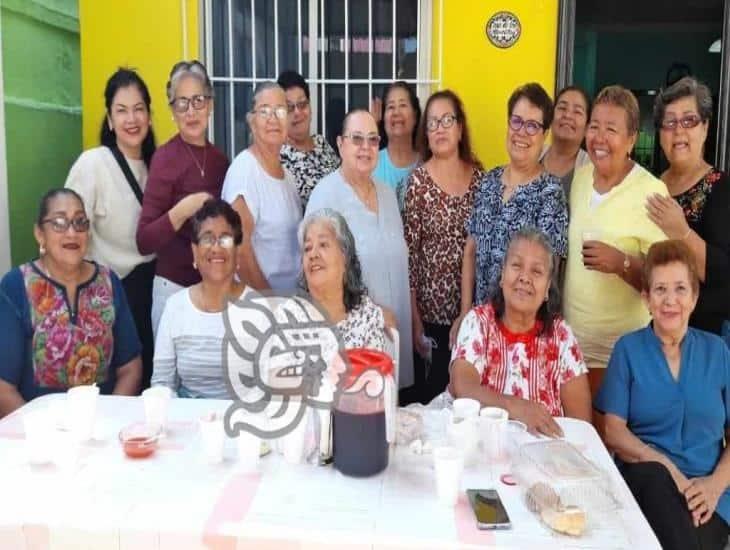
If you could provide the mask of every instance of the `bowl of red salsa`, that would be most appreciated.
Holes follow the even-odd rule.
[[[144,423],[134,423],[122,429],[119,433],[119,440],[126,456],[133,459],[137,459],[146,458],[152,455],[157,449],[159,437],[159,430],[155,430],[155,427]]]

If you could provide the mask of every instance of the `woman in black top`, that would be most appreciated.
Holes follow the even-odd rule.
[[[660,176],[667,186],[671,197],[652,196],[647,203],[648,216],[672,239],[680,239],[686,242],[693,252],[701,283],[698,303],[690,319],[690,326],[722,335],[723,323],[730,318],[730,204],[730,185],[727,174],[721,172],[704,160],[704,146],[712,113],[712,96],[707,86],[690,77],[685,77],[657,95],[654,110],[655,123],[659,131],[661,147],[671,166]]]

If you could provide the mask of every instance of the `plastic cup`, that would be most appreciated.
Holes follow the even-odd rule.
[[[506,452],[505,437],[509,414],[507,410],[496,407],[486,407],[480,411],[480,416],[482,444],[488,458],[493,461],[499,461],[506,458]]]
[[[202,445],[203,456],[206,462],[210,464],[217,464],[222,462],[225,442],[225,434],[222,416],[211,413],[200,418],[199,423]]]
[[[79,464],[81,440],[72,432],[68,432],[56,431],[52,438],[53,460],[59,470],[66,473],[73,473],[77,468]]]
[[[97,385],[85,385],[70,388],[67,392],[67,414],[68,428],[72,435],[79,441],[83,442],[92,439],[94,430],[97,404],[99,389]]]
[[[260,440],[257,436],[245,431],[240,431],[237,438],[238,456],[238,469],[245,473],[253,473],[258,471],[258,465],[260,456],[261,444]]]
[[[54,426],[53,424],[54,420],[50,410],[46,408],[42,408],[23,413],[23,419],[26,445],[28,452],[28,459],[31,464],[45,464],[51,461],[49,450],[53,442]]]
[[[438,499],[441,504],[452,507],[456,504],[460,492],[461,480],[464,464],[463,452],[456,448],[451,446],[437,447],[433,452],[436,489]]]
[[[280,438],[279,444],[285,459],[289,464],[299,464],[303,462],[305,444],[305,438],[307,430],[307,415],[305,415],[295,427],[292,431]]]
[[[167,417],[169,401],[172,395],[171,390],[165,386],[154,386],[143,391],[142,396],[144,404],[146,423],[161,432],[165,431],[167,424]]]
[[[462,454],[465,464],[470,465],[474,463],[476,458],[479,439],[477,427],[477,417],[469,418],[453,417],[447,427],[447,437],[449,445],[459,450]]]
[[[584,244],[588,241],[601,241],[602,236],[601,231],[595,230],[587,230],[582,232],[582,243]]]
[[[453,401],[453,416],[456,418],[476,418],[479,414],[481,406],[480,402],[474,399],[468,398],[458,398]]]

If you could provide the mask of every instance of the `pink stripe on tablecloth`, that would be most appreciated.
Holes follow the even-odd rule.
[[[237,536],[225,535],[219,533],[221,527],[225,524],[231,522],[241,522],[246,516],[258,489],[261,479],[261,474],[237,474],[232,477],[223,489],[217,501],[211,514],[208,518],[204,527],[203,544],[209,548],[217,550],[235,550],[237,546]]]
[[[454,519],[457,532],[457,536],[460,543],[478,545],[482,546],[495,544],[495,537],[493,532],[486,530],[478,530],[475,517],[468,500],[465,494],[461,494],[454,510]]]

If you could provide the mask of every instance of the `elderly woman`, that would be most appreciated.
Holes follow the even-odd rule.
[[[651,195],[646,202],[649,216],[670,238],[684,240],[692,250],[700,283],[698,303],[690,319],[690,326],[721,335],[724,320],[730,319],[730,293],[727,288],[730,277],[730,183],[726,174],[713,167],[704,160],[704,147],[712,111],[712,96],[707,86],[690,77],[685,77],[658,94],[655,102],[654,115],[662,149],[670,165],[661,176],[671,196]]]
[[[155,142],[150,123],[150,95],[146,84],[134,70],[118,69],[107,81],[104,95],[106,111],[101,127],[100,138],[101,146],[84,151],[71,168],[65,186],[76,191],[83,198],[90,225],[89,258],[112,269],[121,279],[142,345],[143,376],[142,387],[148,388],[152,370],[153,339],[151,322],[152,288],[155,269],[154,256],[140,254],[136,242],[136,231],[142,207],[142,195],[147,183],[149,163],[155,150]],[[124,216],[114,215],[120,211],[126,212]]]
[[[397,81],[385,87],[382,98],[383,115],[379,123],[380,138],[385,142],[385,147],[380,150],[376,167],[372,177],[376,180],[386,184],[396,191],[399,204],[402,210],[403,205],[407,179],[419,160],[419,155],[416,149],[418,124],[421,117],[421,110],[419,101],[413,89],[405,81]]]
[[[319,180],[339,167],[340,161],[334,150],[322,135],[310,135],[310,127],[312,114],[310,103],[310,89],[303,77],[295,71],[283,71],[276,81],[286,94],[286,103],[288,114],[287,140],[281,148],[280,155],[282,165],[293,175],[303,205],[305,208],[313,188]]]
[[[98,384],[102,393],[133,395],[138,392],[142,371],[139,341],[123,288],[117,276],[109,268],[84,259],[88,252],[89,230],[90,223],[85,211],[83,199],[71,189],[58,189],[47,192],[42,198],[34,231],[41,257],[9,271],[0,282],[0,331],[3,335],[3,357],[0,363],[0,418],[34,398],[47,393],[64,391],[73,386]]]
[[[381,350],[385,349],[384,333],[385,329],[383,310],[372,302],[363,283],[361,267],[356,250],[355,240],[344,218],[333,209],[325,208],[308,214],[300,225],[298,235],[302,251],[302,267],[304,287],[325,311],[338,330],[346,348],[371,348]]]
[[[601,91],[595,99],[586,136],[587,148],[593,164],[577,170],[572,185],[570,204],[569,250],[564,288],[564,314],[575,333],[586,359],[593,392],[597,390],[614,343],[622,334],[646,325],[649,319],[640,297],[642,256],[654,242],[665,239],[663,231],[647,217],[644,205],[648,197],[656,193],[666,196],[666,186],[629,158],[639,129],[639,109],[637,101],[631,92],[619,86],[609,86]]]
[[[450,387],[452,396],[478,399],[484,406],[495,406],[507,410],[511,418],[524,422],[531,432],[554,436],[563,434],[553,416],[567,416],[591,421],[591,407],[587,371],[581,352],[569,326],[559,315],[559,294],[554,281],[554,254],[549,240],[540,231],[524,227],[516,232],[510,242],[505,255],[497,293],[490,303],[473,308],[463,320],[453,352]]]
[[[300,255],[297,239],[297,228],[302,216],[301,202],[294,179],[281,163],[280,152],[287,138],[287,98],[281,87],[273,82],[262,82],[255,90],[251,110],[246,116],[252,137],[252,144],[235,158],[225,178],[222,195],[241,216],[244,238],[239,254],[239,278],[254,289],[292,290],[296,288],[300,265]]]
[[[449,379],[448,370],[450,361],[449,330],[460,311],[461,264],[466,237],[465,225],[471,213],[475,192],[483,175],[481,165],[472,150],[466,115],[461,100],[450,89],[434,93],[427,101],[425,121],[419,129],[419,145],[425,162],[409,176],[403,217],[406,241],[409,249],[409,271],[414,345],[418,355],[414,358],[418,400],[428,402],[446,388]]]
[[[677,240],[656,243],[650,248],[644,264],[642,296],[653,320],[652,324],[621,337],[614,347],[602,386],[595,401],[595,407],[605,414],[605,443],[616,454],[622,474],[665,550],[723,549],[727,543],[730,518],[730,453],[725,442],[730,435],[730,352],[718,336],[687,326],[698,299],[699,283],[696,260],[687,244]]]
[[[239,299],[246,287],[235,280],[238,247],[243,239],[240,218],[228,203],[220,199],[212,199],[203,204],[193,218],[192,252],[194,260],[194,267],[200,272],[201,282],[180,291],[169,298],[161,319],[156,340],[152,385],[166,385],[181,397],[228,399],[232,397],[221,365],[221,356],[225,331],[222,313],[228,301]]]
[[[361,262],[364,282],[373,301],[385,309],[386,321],[390,326],[389,311],[393,312],[400,335],[399,364],[399,385],[404,388],[413,385],[413,369],[410,296],[408,284],[408,253],[403,234],[403,227],[395,195],[391,188],[372,179],[377,157],[377,149],[380,139],[375,121],[369,112],[358,109],[347,114],[343,122],[342,133],[336,140],[343,163],[339,169],[323,179],[316,187],[307,206],[307,214],[323,208],[330,208],[339,212],[346,221],[355,238],[357,251]]]
[[[172,68],[167,85],[167,98],[179,133],[157,150],[152,160],[137,231],[137,244],[141,254],[157,253],[156,273],[153,284],[152,327],[155,332],[167,298],[177,291],[200,281],[200,276],[194,268],[190,245],[192,234],[190,219],[205,201],[212,197],[219,197],[228,162],[227,158],[206,139],[209,116],[213,107],[213,88],[204,66],[197,61],[181,61]]]
[[[575,86],[567,86],[558,93],[555,100],[554,115],[553,122],[551,126],[552,142],[549,146],[544,146],[540,160],[545,170],[559,178],[567,199],[570,193],[570,187],[575,170],[589,163],[590,159],[586,151],[581,148],[590,114],[591,103],[587,94],[582,88]]]
[[[460,315],[452,326],[450,339],[453,344],[461,320],[472,306],[485,303],[495,290],[507,245],[513,233],[525,226],[534,226],[546,234],[557,256],[564,258],[567,253],[567,238],[568,216],[564,193],[557,177],[545,171],[539,159],[553,116],[553,104],[545,90],[538,83],[528,83],[516,89],[509,98],[507,107],[508,123],[506,146],[510,161],[507,165],[490,170],[483,178],[475,197],[473,211],[468,223],[462,271]]]

